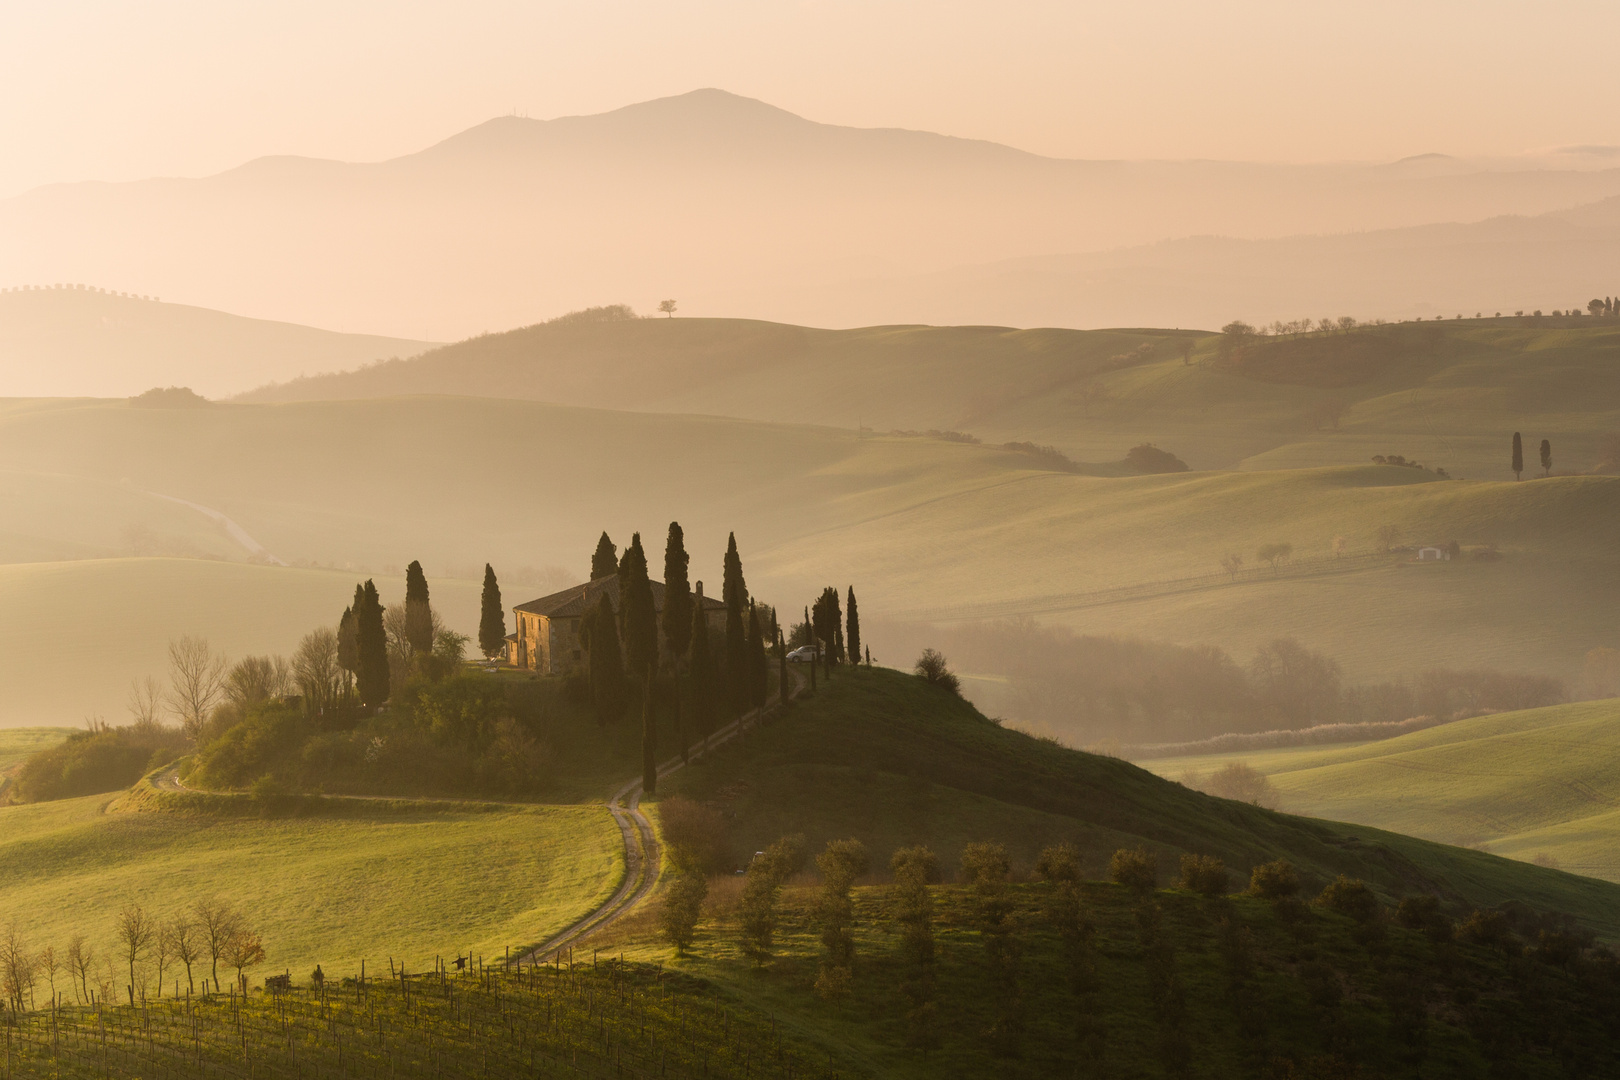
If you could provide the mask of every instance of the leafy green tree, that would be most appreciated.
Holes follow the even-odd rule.
[[[1550,476],[1550,470],[1552,463],[1552,452],[1550,440],[1544,438],[1540,445],[1540,461],[1544,471],[1544,476]]]
[[[493,658],[504,650],[506,636],[503,604],[496,576],[491,565],[486,564],[481,602],[481,614],[479,632],[479,647],[486,657]]]
[[[962,853],[962,875],[972,888],[972,918],[983,945],[996,1007],[995,1019],[986,1033],[992,1052],[998,1056],[1009,1057],[1017,1054],[1024,1025],[1023,997],[1020,982],[1021,947],[1017,935],[1015,908],[1007,888],[1010,867],[1005,847],[1000,843],[980,842],[968,844]]]
[[[747,710],[751,697],[745,614],[748,595],[734,533],[728,537],[728,547],[724,560],[723,587],[722,599],[726,606],[726,675],[729,703],[738,712]]]
[[[908,1046],[925,1051],[936,1049],[940,1043],[934,994],[935,941],[933,927],[933,899],[928,885],[936,870],[935,856],[928,848],[919,846],[897,850],[891,858],[890,867],[894,883],[889,890],[890,910],[900,929],[901,953],[905,963],[902,990],[910,1006],[906,1016]]]
[[[847,631],[846,638],[849,656],[852,663],[859,664],[862,653],[862,649],[859,618],[856,598],[852,585],[848,587],[846,610]]]
[[[434,632],[428,585],[420,561],[413,561],[408,565],[406,574],[405,635],[413,655],[426,655],[432,653]]]
[[[617,548],[604,530],[600,537],[591,561],[591,581],[612,575],[618,571],[618,561]]]
[[[823,885],[817,908],[824,952],[815,986],[821,997],[834,1000],[847,996],[852,982],[855,951],[853,928],[854,911],[850,893],[855,881],[870,868],[870,860],[866,847],[857,839],[829,841],[823,853],[817,856],[816,863],[823,876]]]
[[[356,609],[357,673],[357,691],[363,705],[374,709],[386,702],[389,696],[390,680],[387,637],[383,622],[383,610],[374,582],[369,579],[364,583]]]
[[[687,870],[680,870],[675,875],[666,890],[659,916],[660,928],[666,938],[675,948],[678,955],[686,955],[695,937],[695,929],[701,917],[702,906],[708,891],[707,879],[701,874]]]
[[[590,618],[589,645],[589,677],[592,705],[599,724],[613,723],[622,717],[627,699],[627,690],[616,616],[610,597],[604,591],[595,611]]]
[[[1512,437],[1511,460],[1511,469],[1515,474],[1516,480],[1521,479],[1523,468],[1523,452],[1521,434],[1516,431]]]
[[[762,965],[770,959],[778,917],[777,903],[783,883],[803,866],[804,854],[804,839],[802,835],[793,835],[778,840],[753,859],[748,868],[741,900],[741,919],[743,931],[743,951],[757,965]]]

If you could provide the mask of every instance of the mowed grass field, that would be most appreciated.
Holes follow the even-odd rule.
[[[168,641],[188,634],[206,637],[214,649],[233,659],[248,654],[291,653],[304,633],[320,625],[335,627],[359,580],[372,575],[349,571],[307,570],[198,559],[135,558],[0,565],[0,653],[0,727],[57,724],[79,726],[94,716],[116,724],[127,723],[126,704],[131,678],[166,677]],[[450,627],[475,634],[480,583],[430,579],[433,601]],[[404,581],[376,577],[385,604],[403,599]]]
[[[1570,872],[1620,882],[1620,701],[1609,699],[1469,719],[1383,741],[1335,747],[1309,747],[1142,761],[1142,767],[1174,780],[1189,772],[1208,773],[1231,761],[1242,761],[1269,776],[1289,812],[1366,825],[1453,844],[1474,846],[1521,861],[1542,859]]]
[[[616,889],[624,871],[619,831],[604,807],[425,806],[419,811],[391,806],[337,817],[229,818],[162,812],[108,812],[109,795],[0,809],[0,923],[15,920],[33,948],[53,946],[61,957],[74,933],[84,934],[104,957],[116,951],[114,922],[124,903],[139,903],[151,914],[168,919],[200,899],[218,895],[238,905],[265,939],[267,971],[291,970],[303,977],[319,963],[332,972],[355,973],[362,958],[385,972],[390,957],[419,971],[437,955],[502,955],[505,947],[539,942],[583,915]]]

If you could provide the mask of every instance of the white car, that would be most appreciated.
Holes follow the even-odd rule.
[[[818,652],[815,646],[804,646],[788,652],[786,659],[789,663],[814,663],[818,658]]]

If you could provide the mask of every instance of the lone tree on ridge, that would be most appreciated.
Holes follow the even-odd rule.
[[[1544,438],[1540,445],[1540,461],[1544,472],[1544,476],[1550,476],[1550,470],[1552,463],[1552,452],[1550,440]]]
[[[1512,439],[1511,467],[1515,475],[1516,480],[1521,479],[1523,468],[1523,451],[1521,435],[1519,432],[1514,432]]]
[[[666,317],[672,317],[674,312],[676,311],[677,303],[676,299],[665,299],[660,301],[658,307],[658,311],[666,314]]]

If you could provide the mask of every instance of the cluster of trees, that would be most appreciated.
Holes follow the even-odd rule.
[[[1589,301],[1586,306],[1588,312],[1595,317],[1615,317],[1620,314],[1620,301],[1613,297],[1595,298]]]
[[[221,964],[234,973],[238,987],[246,989],[246,971],[265,960],[263,941],[240,910],[221,898],[205,898],[167,918],[153,916],[137,903],[124,904],[116,918],[113,946],[103,953],[83,935],[75,934],[60,954],[53,945],[35,950],[14,919],[0,936],[0,982],[8,1008],[17,1012],[38,1009],[41,990],[52,1004],[67,999],[57,980],[66,980],[76,1004],[135,1003],[170,993],[180,996],[179,973],[185,971],[186,996],[197,992],[197,976],[202,976],[202,993],[220,992],[219,972]]]
[[[1047,728],[1085,744],[1114,739],[1133,744],[1186,741],[1228,733],[1308,728],[1322,724],[1398,721],[1421,715],[1449,718],[1487,711],[1536,707],[1565,700],[1565,687],[1557,679],[1493,671],[1438,669],[1379,682],[1347,685],[1337,661],[1290,638],[1279,638],[1261,647],[1246,665],[1215,645],[1190,646],[1079,633],[1024,618],[933,629],[934,641],[969,670],[1006,675],[1008,699],[999,706],[1021,723]]]

